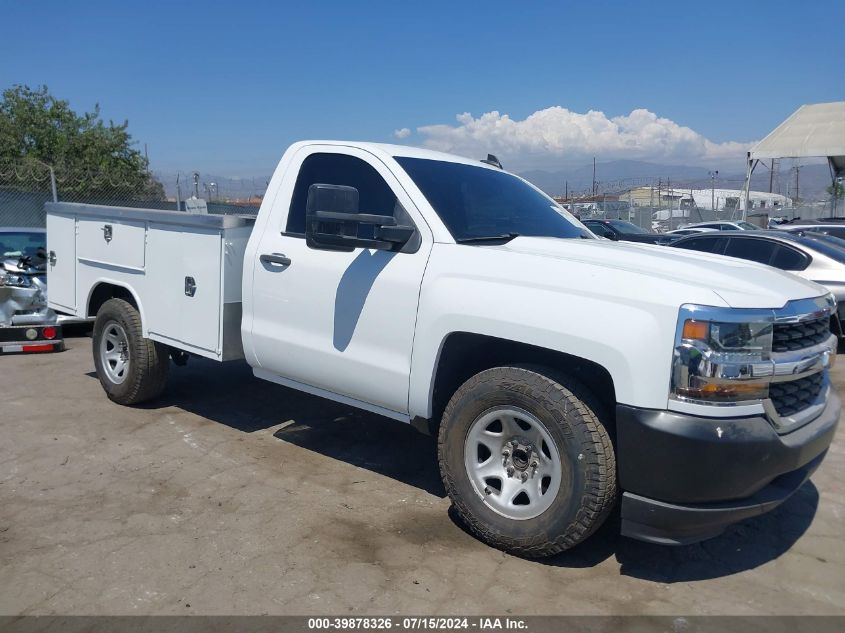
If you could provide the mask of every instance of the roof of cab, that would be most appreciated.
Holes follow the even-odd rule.
[[[481,162],[482,157],[475,159],[439,151],[406,145],[338,140],[310,140],[299,143],[302,145],[328,145],[359,148],[384,158],[406,157],[459,163],[501,171],[499,169]]]

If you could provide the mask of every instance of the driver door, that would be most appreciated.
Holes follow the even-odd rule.
[[[260,241],[254,267],[252,336],[259,369],[307,391],[327,391],[393,417],[407,418],[411,356],[421,282],[432,245],[431,234],[414,205],[388,168],[378,159],[364,150],[331,146],[309,146],[302,149],[288,169],[276,199],[291,202],[288,209],[276,207]],[[394,216],[399,223],[413,225],[419,235],[415,252],[396,252],[355,247],[351,252],[310,248],[305,239],[306,196],[312,183],[355,187],[359,194],[361,212]]]

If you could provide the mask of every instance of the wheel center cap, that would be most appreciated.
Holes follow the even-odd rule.
[[[524,470],[528,467],[529,463],[529,459],[530,453],[524,449],[526,448],[520,446],[516,448],[513,452],[513,463],[516,469],[520,470]]]
[[[524,482],[532,473],[528,473],[529,469],[536,469],[537,464],[537,460],[533,445],[530,441],[524,438],[516,437],[507,443],[503,451],[504,463],[508,476],[521,478]]]

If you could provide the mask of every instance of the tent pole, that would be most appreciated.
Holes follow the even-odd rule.
[[[746,175],[745,180],[741,194],[743,203],[742,216],[742,221],[747,221],[748,209],[750,198],[750,182],[753,171],[757,161],[751,158],[750,151],[748,154]]]

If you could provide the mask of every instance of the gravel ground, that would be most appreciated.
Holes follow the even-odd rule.
[[[72,338],[64,354],[0,357],[3,378],[0,399],[0,614],[650,614],[845,614],[845,492],[845,441],[840,433],[819,472],[789,502],[771,514],[738,525],[716,540],[681,548],[657,547],[618,537],[618,518],[611,519],[591,540],[572,551],[542,562],[522,560],[484,546],[465,533],[452,515],[437,472],[434,441],[404,425],[254,379],[245,364],[222,365],[193,359],[187,368],[173,368],[168,388],[161,400],[143,408],[124,408],[107,401],[93,372],[89,338]],[[845,380],[845,361],[833,371],[841,391]]]

